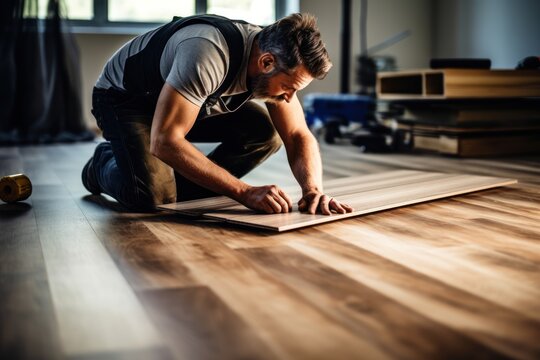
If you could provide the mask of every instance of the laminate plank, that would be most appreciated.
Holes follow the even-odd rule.
[[[36,200],[33,204],[56,316],[63,352],[69,356],[137,349],[153,348],[161,345],[158,336],[132,290],[120,273],[73,200],[68,199]]]
[[[48,156],[48,152],[54,149],[54,147],[48,148],[44,151],[36,147],[26,147],[21,149],[21,154],[24,164],[24,172],[30,179],[33,185],[61,185],[62,183],[61,179],[55,174],[53,167],[51,167],[51,163],[58,160],[53,159]]]
[[[23,165],[21,161],[19,161],[14,158],[0,158],[0,167],[1,171],[0,176],[1,177],[14,174],[23,173],[24,171]]]
[[[32,272],[41,270],[40,261],[42,266],[43,261],[35,219],[32,211],[31,204],[27,203],[22,204],[0,204],[0,227],[2,231],[0,233],[0,274],[15,274]]]
[[[220,241],[222,234],[220,231],[210,231],[206,228],[190,224],[166,222],[166,223],[144,222],[144,225],[158,238],[166,245],[165,250],[172,253],[186,265],[189,262],[218,260],[230,256],[230,249]]]
[[[502,193],[493,193],[491,197],[484,198],[473,195],[465,198],[455,199],[461,204],[465,206],[471,207],[481,208],[486,211],[497,211],[498,214],[505,215],[510,218],[517,213],[529,219],[537,219],[540,214],[540,208],[534,205],[540,201],[540,197],[538,193],[528,192],[525,191],[523,186],[520,186],[516,191],[512,191],[506,194]]]
[[[493,158],[483,160],[483,164],[479,166],[477,159],[465,159],[446,157],[441,157],[440,155],[426,154],[416,155],[398,153],[389,155],[385,154],[362,153],[357,148],[349,146],[332,146],[321,143],[321,151],[325,152],[328,159],[323,165],[341,164],[341,166],[351,167],[357,164],[376,164],[388,167],[388,170],[399,169],[452,173],[472,174],[484,176],[491,176],[517,178],[520,183],[525,183],[540,184],[540,178],[528,169],[521,171],[505,168],[507,165],[519,160],[521,157],[515,157]],[[351,176],[356,174],[350,172],[341,176]]]
[[[20,148],[15,146],[0,146],[0,160],[9,159],[15,159],[20,158]]]
[[[540,250],[536,238],[540,232],[540,227],[536,225],[536,220],[520,216],[502,215],[495,213],[482,211],[478,209],[465,207],[458,201],[453,198],[439,203],[415,207],[414,213],[403,209],[397,210],[384,216],[370,218],[370,225],[377,228],[384,229],[386,233],[400,234],[406,236],[409,242],[416,240],[421,244],[428,244],[433,248],[449,249],[462,246],[473,245],[486,248],[489,252],[496,252],[509,255],[525,263],[532,264],[540,260],[538,254]],[[483,226],[484,219],[493,219],[496,224],[502,223],[517,226],[519,231],[513,233],[496,231],[496,227]],[[524,237],[520,235],[520,228],[529,228],[536,229],[532,237]],[[444,231],[438,231],[434,233],[434,229],[444,229]],[[422,226],[413,226],[409,224],[422,224]],[[503,229],[507,225],[500,225]]]
[[[450,203],[446,207],[424,206],[416,208],[414,212],[402,209],[386,216],[372,217],[369,222],[370,226],[377,229],[383,229],[386,234],[400,234],[408,243],[424,247],[429,246],[430,250],[443,256],[459,256],[463,261],[466,257],[470,264],[481,265],[494,271],[504,271],[505,276],[513,279],[521,284],[536,288],[540,281],[540,245],[537,240],[540,236],[540,226],[533,219],[525,220],[519,215],[516,226],[512,226],[510,221],[506,219],[499,219],[495,211],[467,211],[468,216],[464,218],[459,215],[460,206],[458,201],[446,201]],[[435,236],[432,229],[445,229]],[[415,223],[424,226],[411,227]],[[485,227],[484,223],[490,224]]]
[[[257,227],[278,231],[284,231],[348,218],[360,215],[393,208],[496,187],[514,184],[516,180],[466,175],[399,171],[361,177],[354,177],[328,181],[325,192],[356,208],[353,212],[344,214],[334,214],[330,216],[300,213],[294,206],[292,212],[279,214],[259,214],[242,206],[234,201],[223,197],[198,200],[182,203],[176,203],[158,206],[162,209],[175,211],[190,215],[202,215],[203,217],[220,220],[242,225]]]
[[[78,207],[128,283],[135,290],[170,288],[193,286],[197,285],[197,281],[192,277],[188,269],[166,249],[163,243],[148,230],[143,221],[152,221],[159,216],[151,214],[125,213],[123,209],[116,204],[101,197],[89,196],[81,183],[79,172],[64,166],[54,170],[61,179],[69,195],[74,197]],[[79,161],[81,169],[82,168],[84,161]],[[176,220],[166,218],[160,221]]]
[[[17,204],[0,204],[0,359],[32,359],[39,358],[46,354],[49,359],[56,359],[61,358],[61,349],[52,301],[34,213],[31,206],[31,201]]]
[[[475,174],[485,176],[491,176],[508,177],[510,174],[512,178],[517,178],[519,182],[524,184],[531,183],[536,185],[540,184],[539,177],[528,172],[510,170],[491,165],[489,164],[494,164],[511,162],[511,159],[492,160],[485,166],[479,166],[473,162],[465,161],[461,162],[456,159],[447,163],[446,161],[442,163],[437,158],[429,158],[429,161],[424,161],[421,159],[408,159],[415,163],[420,164],[424,163],[424,166],[433,169],[445,169],[444,172],[451,172],[455,173],[459,172],[464,173]]]
[[[341,177],[346,177],[391,171],[396,169],[396,167],[390,167],[384,164],[374,162],[360,161],[346,161],[351,157],[347,157],[338,162],[332,160],[335,156],[333,153],[327,154],[322,153],[322,158],[325,165],[323,169],[323,175],[329,172],[337,174]]]
[[[472,353],[480,357],[499,357],[498,352],[435,322],[431,321],[391,299],[308,257],[288,247],[268,247],[241,250],[242,252],[274,276],[304,297],[323,313],[337,321],[358,336],[376,345],[390,357],[406,359],[431,358],[444,354],[449,358],[460,358]]]
[[[484,251],[500,258],[509,257],[514,259],[515,269],[519,269],[523,280],[534,283],[538,276],[538,271],[540,267],[540,245],[537,240],[540,236],[540,228],[535,220],[518,217],[514,224],[510,221],[477,211],[469,213],[472,218],[463,218],[453,215],[457,213],[460,205],[442,211],[434,207],[419,209],[414,215],[399,213],[393,218],[388,217],[371,220],[370,225],[375,228],[384,228],[386,233],[395,233],[399,231],[407,236],[407,240],[422,245],[428,242],[434,251],[446,251],[450,252],[473,247],[480,252]],[[449,218],[443,231],[435,239],[428,226],[405,230],[400,230],[415,222],[428,224],[427,217],[439,219]],[[438,241],[446,245],[446,247],[437,246]],[[443,227],[443,221],[438,221]],[[462,236],[455,236],[458,232]],[[536,273],[531,272],[534,268]],[[420,211],[423,214],[417,215]]]
[[[1,321],[0,332],[0,358],[5,359],[33,359],[40,358],[43,354],[52,359],[60,359],[62,352],[58,335],[58,331],[55,321],[55,316],[45,273],[37,271],[32,273],[0,274],[0,317]]]
[[[346,242],[341,237],[326,233],[307,239],[304,233],[308,230],[302,230],[294,233],[286,233],[290,239],[289,246],[345,275],[432,320],[462,333],[510,357],[526,359],[538,358],[540,350],[537,340],[540,335],[540,323],[520,314],[514,310],[503,307],[484,297],[479,297],[418,271],[406,264],[396,262],[390,257],[367,250]],[[444,340],[440,338],[433,340],[437,343]]]
[[[532,319],[540,320],[540,288],[517,282],[510,276],[504,272],[461,259],[459,256],[453,256],[451,252],[445,253],[432,250],[429,244],[421,245],[415,240],[400,234],[399,236],[392,232],[387,232],[382,228],[372,225],[369,219],[355,219],[353,221],[336,225],[330,224],[321,230],[326,233],[332,234],[360,248],[367,250],[452,286],[505,307],[512,309]]]
[[[0,359],[30,359],[37,358],[46,353],[52,359],[60,358],[61,350],[50,291],[34,213],[31,198],[23,202],[12,204],[0,203]],[[22,172],[24,165],[18,148],[0,148],[0,174],[5,175]]]
[[[535,240],[540,228],[534,217],[529,217],[516,211],[513,215],[489,210],[485,207],[471,206],[457,198],[452,198],[433,204],[423,204],[416,206],[414,213],[406,208],[397,209],[386,216],[373,218],[370,224],[394,233],[400,232],[411,238],[416,238],[420,241],[429,241],[432,246],[439,247],[458,245],[465,243],[477,243],[482,241],[481,234],[497,235],[494,239],[490,237],[489,241],[495,241],[499,238],[508,238],[509,245],[514,245],[535,252],[539,245]],[[412,227],[407,225],[412,223],[421,224],[425,226]],[[483,223],[493,223],[493,227],[488,226],[478,227]],[[434,234],[432,229],[445,229]],[[492,193],[484,194],[484,198],[489,198]],[[497,231],[496,226],[504,229]],[[504,236],[505,232],[509,236]]]
[[[175,358],[168,349],[159,347],[156,348],[132,350],[109,352],[93,353],[89,354],[75,355],[66,357],[66,359],[73,360],[150,360],[171,360]]]
[[[349,177],[334,179],[326,183],[327,188],[339,188],[341,192],[347,194],[352,190],[370,190],[379,189],[383,187],[390,187],[402,184],[408,184],[427,179],[440,178],[441,174],[420,173],[406,170],[392,172],[366,175],[361,178],[362,182],[359,183],[358,178],[353,177]],[[231,208],[238,209],[242,208],[237,202],[230,198],[224,196],[181,202],[174,205],[174,209],[184,211],[189,215],[197,216],[202,215],[209,210],[221,210],[225,208]],[[300,196],[300,190],[296,187],[291,189],[285,189],[294,198]],[[164,207],[169,208],[169,205]]]
[[[460,212],[457,216],[461,218],[470,218],[477,212],[481,212],[484,216],[491,217],[506,221],[515,222],[525,222],[533,227],[540,226],[536,224],[536,220],[540,214],[540,211],[535,204],[539,195],[526,191],[524,186],[520,184],[518,186],[500,191],[494,190],[490,191],[489,196],[482,196],[486,194],[471,194],[466,197],[455,198],[447,200],[449,204],[454,204],[453,207],[463,207],[465,211]],[[434,207],[438,207],[442,204],[436,203]]]
[[[177,359],[273,359],[278,358],[272,352],[242,319],[235,313],[210,289],[206,287],[199,286],[189,288],[143,291],[139,295],[146,307],[150,309],[151,315]]]
[[[130,285],[135,290],[170,288],[193,286],[198,284],[187,267],[164,246],[163,242],[150,231],[143,221],[149,219],[128,218],[111,216],[104,218],[93,215],[88,209],[85,214],[96,234]]]
[[[537,163],[533,165],[532,164],[528,164],[512,162],[500,162],[491,160],[483,159],[468,159],[467,163],[482,167],[488,167],[491,169],[502,170],[516,172],[520,172],[536,176],[540,175],[540,170]]]
[[[331,196],[335,196],[354,207],[356,211],[346,214],[335,214],[331,217],[322,215],[310,215],[297,212],[285,214],[268,215],[234,214],[226,219],[230,222],[241,223],[248,221],[255,226],[263,225],[269,228],[275,226],[275,230],[282,231],[300,227],[338,220],[359,215],[417,203],[484,189],[499,185],[512,184],[511,180],[492,181],[488,179],[474,178],[465,176],[456,181],[452,176],[442,174],[437,178],[427,181],[420,181],[386,188],[382,187],[377,189],[357,192],[352,190],[348,195],[335,190],[338,195],[334,195],[333,189],[328,189],[327,193]],[[227,214],[224,210],[224,214],[214,212],[204,215],[214,218],[220,218]]]
[[[278,358],[295,358],[326,359],[330,356],[337,358],[356,358],[360,353],[367,358],[387,358],[388,356],[364,339],[354,335],[321,313],[295,292],[262,272],[248,262],[245,257],[228,248],[213,238],[201,237],[196,233],[175,231],[176,224],[167,224],[169,230],[160,237],[177,256],[185,263],[200,282],[211,289],[234,312],[241,315],[242,319],[262,340]],[[161,232],[159,227],[152,230]]]

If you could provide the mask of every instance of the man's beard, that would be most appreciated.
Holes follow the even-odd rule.
[[[267,74],[261,74],[254,77],[251,81],[251,85],[253,96],[253,98],[261,100],[267,103],[272,103],[276,104],[285,100],[282,96],[271,96],[268,92],[268,87],[270,78],[275,75],[278,71],[273,71]]]

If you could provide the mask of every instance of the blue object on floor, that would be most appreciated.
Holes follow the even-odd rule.
[[[374,99],[368,96],[352,94],[311,93],[304,96],[303,104],[307,124],[311,128],[318,125],[324,126],[330,121],[334,121],[339,120],[343,126],[351,123],[359,123],[365,125],[369,119],[369,115],[373,113],[375,105]]]
[[[373,98],[365,95],[347,94],[314,93],[308,94],[304,97],[304,109],[306,121],[308,126],[315,135],[323,134],[325,141],[330,144],[334,143],[336,139],[341,138],[354,136],[354,132],[359,129],[368,130],[373,124],[375,108],[375,102]]]

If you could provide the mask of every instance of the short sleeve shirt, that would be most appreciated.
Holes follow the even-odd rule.
[[[193,24],[185,27],[177,31],[166,43],[160,62],[160,71],[163,79],[189,101],[198,106],[202,106],[207,97],[216,91],[225,79],[229,64],[228,47],[224,37],[218,29],[208,24]],[[96,88],[125,90],[122,83],[124,66],[127,58],[141,51],[146,46],[156,29],[133,39],[116,52],[107,63],[96,84]],[[236,24],[244,40],[244,55],[239,73],[231,85],[222,95],[229,96],[248,91],[247,80],[247,67],[250,52],[255,36],[262,29],[254,24]],[[209,115],[228,112],[227,108],[219,101],[211,110]]]

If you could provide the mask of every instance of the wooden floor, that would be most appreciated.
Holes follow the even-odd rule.
[[[519,179],[519,184],[279,234],[207,222],[196,222],[170,214],[137,214],[124,212],[106,197],[88,196],[80,181],[80,171],[95,144],[75,144],[0,148],[0,174],[27,173],[34,185],[34,193],[27,202],[14,205],[0,204],[0,359],[34,358],[103,359],[354,359],[499,358],[540,359],[540,157],[464,160],[428,155],[387,155],[361,154],[357,148],[339,145],[322,147],[327,179],[400,169],[475,174]],[[276,183],[282,186],[294,185],[283,150],[247,178],[252,184]]]

